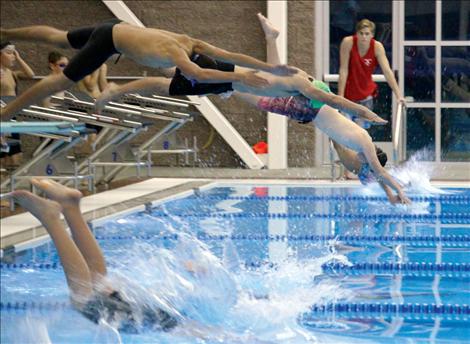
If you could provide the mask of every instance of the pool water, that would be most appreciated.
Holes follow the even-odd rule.
[[[181,330],[166,333],[143,330],[140,334],[117,333],[113,328],[91,323],[70,307],[65,279],[54,247],[49,243],[4,258],[1,268],[1,343],[116,343],[176,343],[261,342],[301,343],[306,342],[357,343],[453,343],[466,342],[470,336],[470,189],[447,189],[440,193],[410,194],[414,202],[412,206],[390,206],[384,197],[364,188],[342,187],[223,185],[195,191],[192,195],[156,204],[144,211],[117,217],[95,225],[93,230],[104,252],[114,283],[143,302],[157,299],[182,317]]]

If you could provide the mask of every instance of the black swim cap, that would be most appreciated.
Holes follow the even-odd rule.
[[[386,165],[388,158],[386,153],[380,148],[376,146],[375,145],[376,153],[377,157],[379,161],[383,168]]]
[[[9,45],[12,45],[12,43],[8,41],[3,41],[5,42],[0,42],[0,50],[2,50]]]

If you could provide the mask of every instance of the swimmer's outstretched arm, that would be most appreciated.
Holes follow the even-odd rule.
[[[395,190],[397,194],[396,198],[393,196],[391,202],[395,203],[411,204],[411,201],[408,199],[399,183],[390,175],[386,169],[382,167],[377,157],[375,147],[372,141],[369,136],[368,140],[364,139],[362,143],[362,152],[366,159],[378,182]],[[389,195],[386,189],[384,189],[388,197]],[[392,202],[394,199],[397,202]]]
[[[389,123],[367,108],[363,106],[350,101],[343,97],[331,93],[327,93],[315,87],[306,79],[300,78],[296,78],[296,85],[298,91],[308,98],[317,100],[339,110],[355,114],[360,117],[363,118],[372,123],[380,125],[384,125]]]
[[[261,70],[278,75],[291,75],[297,73],[297,69],[287,65],[277,64],[273,64],[261,61],[257,59],[241,53],[235,53],[213,46],[206,42],[199,40],[195,40],[195,44],[193,49],[195,53],[206,55],[218,60],[234,64],[243,67]]]
[[[360,168],[362,162],[358,157],[358,153],[334,141],[333,142],[334,146],[340,160],[344,167],[349,171],[353,173],[357,174]],[[400,198],[394,195],[391,188],[382,182],[378,181],[379,185],[381,186],[385,193],[390,203],[394,204],[401,203]]]
[[[213,69],[202,68],[195,63],[191,61],[184,50],[180,48],[168,48],[168,53],[171,57],[171,60],[176,67],[180,69],[182,74],[187,78],[196,80],[200,82],[210,83],[240,82],[252,87],[262,88],[269,86],[269,82],[262,77],[258,76],[254,70],[242,71],[226,72]]]

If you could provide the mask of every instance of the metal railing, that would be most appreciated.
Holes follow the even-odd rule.
[[[402,142],[403,122],[403,114],[405,110],[404,104],[400,102],[397,107],[397,111],[394,118],[394,126],[392,132],[393,157],[394,163],[397,164],[401,157],[401,152],[400,147],[402,146]]]

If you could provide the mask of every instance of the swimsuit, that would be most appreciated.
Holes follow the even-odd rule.
[[[115,25],[122,22],[117,19],[113,19],[91,27],[86,27],[80,28],[67,32],[67,38],[71,46],[75,49],[81,49],[71,60],[63,72],[67,78],[75,82],[79,81],[96,70],[111,56],[118,53],[114,45],[112,32]]]
[[[312,108],[310,105],[310,99],[301,95],[286,97],[260,97],[257,105],[258,109],[286,116],[292,119],[296,120],[300,123],[305,124],[314,120],[319,110],[318,108]]]
[[[152,309],[143,305],[141,317],[142,322],[139,326],[135,318],[135,311],[127,301],[125,301],[119,292],[115,291],[109,294],[101,293],[96,293],[84,306],[80,311],[88,319],[95,323],[99,323],[99,319],[103,319],[110,323],[119,321],[119,329],[125,332],[134,333],[139,332],[140,327],[148,327],[153,329],[157,328],[164,331],[168,331],[178,325],[177,320],[167,312],[158,308]]]
[[[358,178],[363,185],[365,185],[374,181],[375,177],[374,179],[373,174],[368,163],[363,163],[361,166],[361,167],[358,174]]]
[[[191,80],[183,76],[180,69],[176,68],[176,72],[172,79],[169,89],[169,94],[173,96],[184,95],[194,95],[217,94],[227,93],[233,91],[232,84],[231,82],[227,83],[201,83],[195,80]],[[206,69],[212,69],[227,72],[234,72],[235,65],[215,60],[207,56],[199,54],[193,54],[190,60],[200,67]]]

